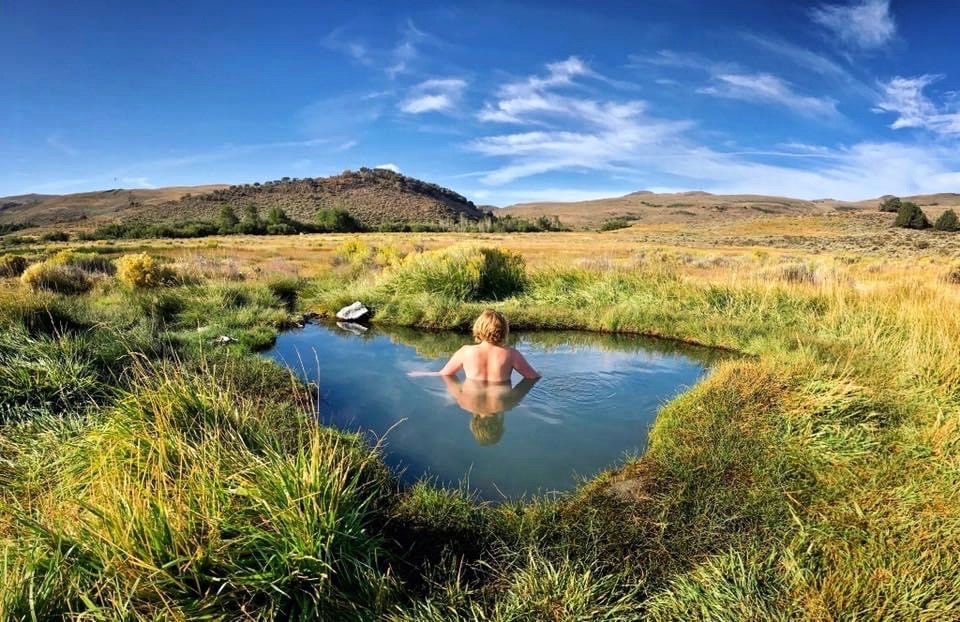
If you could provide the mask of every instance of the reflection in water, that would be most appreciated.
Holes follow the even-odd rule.
[[[504,414],[519,404],[536,383],[536,379],[524,379],[515,386],[511,387],[510,383],[493,383],[469,379],[461,381],[457,377],[441,376],[446,385],[449,395],[453,397],[460,408],[472,415],[469,427],[479,445],[493,445],[500,441],[504,431]]]
[[[373,442],[383,439],[384,461],[400,471],[404,482],[411,483],[425,477],[452,487],[466,486],[486,499],[518,498],[532,493],[571,489],[579,478],[589,477],[645,447],[648,430],[662,404],[699,379],[716,356],[714,352],[657,340],[582,333],[518,333],[512,343],[544,375],[542,380],[511,385],[478,385],[409,373],[417,370],[437,369],[469,338],[462,334],[372,328],[358,336],[346,327],[311,325],[282,334],[267,355],[287,365],[316,385],[321,422],[346,430],[367,432]],[[471,414],[466,426],[464,411]]]

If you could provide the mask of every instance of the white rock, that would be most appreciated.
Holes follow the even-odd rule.
[[[356,302],[343,308],[337,312],[336,317],[341,320],[352,321],[362,320],[368,316],[370,312],[368,308],[357,300]]]

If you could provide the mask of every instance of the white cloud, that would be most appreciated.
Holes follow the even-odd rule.
[[[420,114],[428,112],[450,112],[455,110],[460,101],[463,91],[467,84],[465,80],[457,78],[445,78],[443,79],[433,79],[422,82],[412,88],[409,95],[399,106],[400,110],[409,114]]]
[[[890,0],[861,0],[846,4],[828,4],[813,8],[810,13],[813,21],[827,28],[847,46],[867,50],[881,47],[894,37],[897,28],[890,12]]]
[[[942,106],[938,106],[924,94],[924,89],[941,78],[941,76],[923,75],[910,78],[896,77],[883,85],[882,99],[876,105],[875,112],[890,112],[898,115],[890,127],[894,129],[911,128],[923,128],[942,135],[960,134],[960,112],[952,103]]]
[[[574,85],[572,79],[550,80],[550,75],[507,84],[496,92],[498,97],[480,112],[481,120],[513,123],[518,131],[481,136],[467,143],[465,148],[495,160],[497,166],[474,174],[490,190],[489,198],[498,202],[518,196],[505,184],[551,172],[603,172],[641,188],[656,186],[697,189],[721,193],[763,193],[814,199],[826,197],[855,200],[891,193],[910,194],[950,190],[960,175],[960,156],[951,150],[891,142],[863,143],[842,147],[789,143],[778,148],[720,151],[697,142],[690,134],[696,123],[690,120],[667,120],[649,115],[644,101],[603,101],[557,92]],[[744,80],[728,79],[721,84],[747,89],[752,87],[751,95],[781,102],[793,94],[780,80],[756,80],[749,74]],[[832,102],[817,101],[789,104],[826,114],[834,109]],[[531,197],[533,191],[515,191]]]
[[[401,170],[397,164],[391,163],[383,163],[385,164],[380,164],[374,167],[374,168],[378,169],[382,169],[389,170],[395,173],[400,174]]]
[[[836,102],[831,99],[797,94],[790,85],[778,77],[767,73],[744,74],[740,73],[723,73],[715,76],[715,84],[698,90],[698,92],[715,96],[746,101],[782,105],[798,113],[809,116],[823,118],[835,117],[839,114],[836,107]]]

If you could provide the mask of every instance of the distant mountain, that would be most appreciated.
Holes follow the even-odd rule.
[[[832,199],[805,200],[763,195],[716,195],[701,191],[658,193],[642,190],[619,197],[576,202],[543,202],[519,204],[503,208],[486,205],[478,206],[452,190],[387,170],[364,168],[325,178],[284,179],[246,185],[214,185],[149,189],[120,189],[64,195],[27,194],[0,198],[0,224],[56,225],[78,229],[109,222],[179,222],[189,220],[217,220],[224,205],[230,205],[240,217],[246,205],[255,204],[264,218],[272,207],[280,207],[292,218],[308,222],[323,208],[343,208],[368,227],[387,222],[435,222],[439,220],[477,219],[488,213],[529,218],[556,216],[568,227],[594,228],[607,219],[620,218],[641,223],[688,222],[767,215],[809,215],[877,210],[882,196],[851,203]],[[924,207],[933,218],[948,207],[960,209],[960,193],[943,193],[902,197]]]
[[[806,200],[764,195],[717,195],[702,191],[694,191],[675,193],[655,193],[648,191],[639,191],[619,197],[575,202],[542,202],[515,204],[499,210],[498,214],[529,218],[544,216],[557,216],[566,226],[592,228],[607,220],[618,218],[644,223],[695,222],[719,218],[737,218],[768,215],[818,215],[842,212],[877,211],[881,198],[869,199],[857,202],[848,202],[830,199]],[[960,194],[945,193],[932,195],[920,195],[901,198],[913,201],[922,207],[932,207],[933,214],[947,207],[960,207]]]

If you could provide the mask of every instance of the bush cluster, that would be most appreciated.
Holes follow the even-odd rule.
[[[198,220],[159,224],[133,223],[112,223],[101,225],[94,230],[78,234],[77,238],[82,240],[125,239],[197,238],[218,235],[293,235],[303,233],[354,233],[374,230],[380,232],[440,232],[519,233],[567,230],[556,217],[543,216],[530,220],[509,215],[501,217],[490,214],[479,221],[444,219],[431,222],[412,222],[408,221],[386,222],[369,228],[356,220],[348,210],[340,208],[324,208],[318,211],[312,223],[299,221],[290,217],[280,208],[272,208],[265,219],[261,218],[257,207],[251,203],[244,208],[241,219],[230,205],[224,206],[218,222]]]
[[[609,219],[603,222],[600,227],[599,231],[608,231],[620,229],[629,227],[630,225],[629,221],[624,218],[612,218],[614,219]]]
[[[520,255],[503,249],[457,246],[445,249],[408,255],[397,267],[387,272],[382,286],[390,294],[408,294],[427,293],[461,301],[500,300],[521,293],[527,284],[524,259]]]
[[[880,212],[896,212],[897,214],[894,224],[897,227],[922,230],[932,228],[937,231],[952,232],[960,231],[960,219],[953,209],[948,209],[941,214],[932,225],[921,208],[916,204],[910,201],[903,201],[897,197],[891,196],[885,198],[880,204]]]
[[[65,294],[78,294],[91,290],[93,282],[89,275],[80,267],[67,263],[62,263],[52,259],[29,266],[21,275],[21,281],[35,291],[42,290]]]
[[[142,289],[174,284],[177,275],[173,269],[160,263],[156,259],[145,253],[124,255],[116,260],[117,276],[121,283],[133,289]]]

